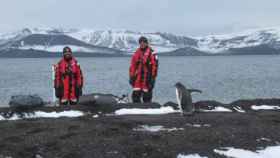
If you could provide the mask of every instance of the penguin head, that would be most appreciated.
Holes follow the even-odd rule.
[[[182,83],[178,82],[174,85],[176,88],[180,88],[185,87]]]

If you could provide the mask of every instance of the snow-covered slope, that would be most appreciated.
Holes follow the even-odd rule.
[[[0,42],[3,41],[2,44],[8,41],[10,42],[16,40],[32,35],[36,34],[45,35],[66,35],[73,38],[91,45],[96,46],[111,48],[132,53],[138,46],[138,40],[140,36],[146,36],[149,40],[154,49],[158,52],[169,52],[175,50],[179,48],[183,48],[187,46],[195,46],[198,40],[182,36],[177,36],[172,34],[164,33],[152,33],[136,32],[124,30],[105,30],[83,29],[68,29],[46,28],[26,28],[21,31],[16,32],[7,34],[0,35]],[[31,45],[34,46],[34,49],[40,48],[43,46],[39,46]]]
[[[40,29],[36,28],[34,29],[24,29],[20,31],[8,34],[4,34],[0,35],[0,50],[14,49],[23,50],[37,50],[42,51],[53,52],[57,53],[62,51],[63,47],[70,46],[74,52],[98,53],[103,53],[110,54],[121,53],[120,50],[113,49],[106,47],[95,46],[79,40],[72,37],[67,34],[72,32],[69,30],[58,29],[42,28]]]
[[[238,33],[234,33],[222,35],[211,35],[203,37],[194,37],[180,36],[168,33],[158,33],[160,32],[151,33],[123,30],[105,30],[83,29],[32,28],[33,29],[28,28],[12,33],[0,34],[0,50],[3,50],[11,48],[16,49],[22,49],[24,50],[29,49],[53,52],[57,52],[61,51],[61,48],[67,45],[71,46],[74,51],[85,52],[113,53],[117,51],[131,53],[138,47],[138,38],[144,35],[148,38],[153,48],[158,52],[168,52],[168,54],[178,54],[193,55],[196,53],[201,55],[208,53],[212,54],[223,53],[231,53],[242,54],[243,50],[247,54],[253,53],[257,50],[258,54],[262,53],[266,53],[266,48],[269,53],[274,53],[280,51],[280,28],[275,27],[273,28],[269,28],[249,30]],[[184,51],[188,51],[185,54]]]
[[[222,35],[211,35],[204,37],[200,37],[196,38],[198,41],[197,48],[201,51],[212,53],[220,53],[228,50],[234,48],[243,48],[254,47],[262,45],[266,45],[271,48],[279,49],[280,47],[280,26],[279,28],[275,28],[257,29],[244,31],[239,33],[235,33]]]
[[[168,38],[168,34],[156,33],[150,33],[136,32],[124,30],[78,30],[68,34],[74,38],[84,41],[90,44],[95,45],[106,47],[113,48],[125,51],[132,52],[138,47],[138,40],[140,36],[146,36],[149,40],[149,41],[156,51],[161,52],[165,52],[172,51],[186,46],[188,45],[184,44],[189,42],[187,40],[193,41],[193,39],[190,39],[186,37],[170,35],[169,37],[177,37],[178,41],[173,40]]]
[[[187,48],[192,48],[198,51],[209,53],[223,53],[233,48],[244,48],[261,46],[265,45],[271,48],[280,49],[280,27],[274,27],[276,28],[253,29],[237,33],[226,34],[222,35],[211,35],[203,37],[194,37],[178,36],[173,34],[167,33],[152,33],[136,32],[124,30],[76,30],[68,31],[68,35],[72,37],[93,45],[96,45],[106,47],[113,48],[130,52],[134,51],[138,46],[138,38],[143,35],[147,37],[150,41],[151,45],[159,52],[167,52],[174,51],[178,49]]]

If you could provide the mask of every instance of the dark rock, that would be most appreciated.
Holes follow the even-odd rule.
[[[229,107],[220,102],[213,100],[208,100],[206,101],[199,101],[195,103],[194,103],[196,111],[197,110],[211,110],[216,108],[214,107],[219,107],[219,106],[223,107],[227,106],[225,107]]]
[[[9,105],[12,108],[29,107],[40,107],[44,106],[44,102],[42,98],[37,95],[18,95],[16,96],[12,96],[10,100]]]
[[[33,114],[34,110],[34,109],[44,107],[45,103],[42,98],[37,95],[18,95],[16,96],[12,96],[10,100],[9,105],[10,106],[9,111],[4,113],[3,116],[3,117],[7,118],[11,117],[15,114],[16,114],[21,118],[23,118],[25,114]]]
[[[120,103],[122,104],[118,104],[114,106],[118,108],[118,109],[125,108],[129,109],[131,108],[146,109],[150,109],[161,108],[162,106],[158,103]]]
[[[270,99],[259,99],[243,100],[238,100],[231,103],[230,104],[231,107],[238,107],[238,108],[243,110],[246,111],[252,111],[252,108],[250,108],[254,105],[258,106],[263,105],[271,105],[273,106],[280,105],[280,99],[277,99],[274,98]]]
[[[168,107],[169,106],[175,109],[175,110],[179,110],[179,108],[178,104],[177,104],[173,102],[168,102],[164,104],[163,107]]]
[[[82,105],[92,106],[101,105],[113,105],[117,104],[122,101],[122,99],[125,97],[120,97],[110,94],[103,94],[99,93],[95,93],[93,94],[88,94],[84,95],[79,98],[79,104]]]

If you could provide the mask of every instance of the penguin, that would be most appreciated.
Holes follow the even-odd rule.
[[[192,102],[192,98],[191,93],[194,92],[202,93],[202,91],[197,89],[187,89],[182,83],[178,82],[175,84],[176,92],[176,96],[178,105],[182,115],[191,115],[193,114],[195,110],[194,106]]]

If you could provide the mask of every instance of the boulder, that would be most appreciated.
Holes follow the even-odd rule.
[[[41,107],[45,105],[43,104],[45,104],[43,100],[40,96],[36,95],[15,95],[17,96],[12,96],[9,102],[9,106],[12,108],[29,107]]]

